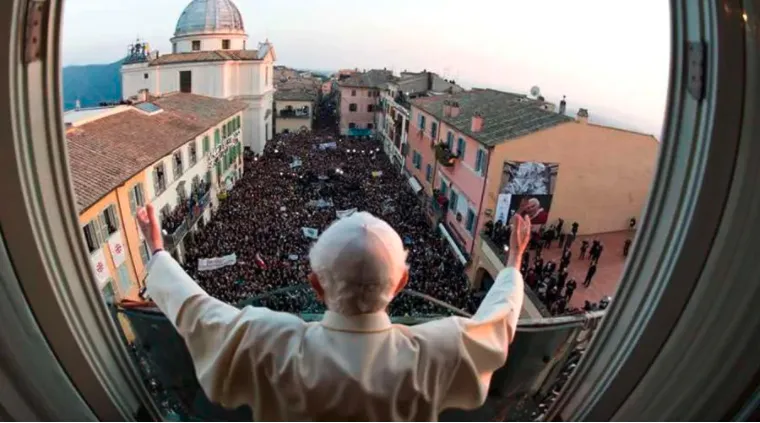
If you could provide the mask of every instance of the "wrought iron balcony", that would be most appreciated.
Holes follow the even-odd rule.
[[[437,143],[434,147],[435,152],[435,156],[437,160],[442,166],[447,167],[451,167],[455,165],[458,158],[458,155],[449,148],[447,144],[443,143]]]
[[[306,119],[310,117],[308,110],[304,111],[305,110],[291,109],[286,109],[279,111],[278,118],[287,118]]]
[[[431,198],[431,208],[438,218],[443,218],[448,210],[449,199],[445,196],[438,190],[434,188],[433,192],[433,196]]]
[[[165,247],[168,251],[172,251],[184,238],[188,232],[198,221],[202,216],[207,207],[210,202],[210,189],[207,189],[204,195],[203,193],[196,203],[190,206],[186,204],[181,204],[176,207],[188,207],[189,209],[179,225],[170,233],[165,233],[163,236]]]
[[[509,354],[505,365],[493,374],[485,404],[476,410],[446,410],[438,417],[442,421],[540,421],[557,420],[556,398],[560,395],[599,326],[604,312],[592,312],[578,315],[541,319],[521,319],[518,323],[517,334],[509,349]],[[230,411],[210,402],[203,392],[196,377],[192,360],[183,340],[163,314],[155,308],[123,308],[113,306],[114,315],[125,317],[129,322],[135,336],[132,350],[156,403],[166,418],[176,421],[202,420],[221,421],[250,421],[253,417],[247,405]],[[243,302],[237,306],[267,306],[275,310],[286,299],[300,298],[303,307],[301,317],[307,321],[319,321],[325,308],[318,302],[309,285],[301,285],[270,292]],[[402,291],[399,297],[407,297],[405,301],[412,299],[426,312],[418,316],[391,316],[392,321],[399,324],[414,325],[453,315],[468,315],[463,312],[429,297],[412,291]]]

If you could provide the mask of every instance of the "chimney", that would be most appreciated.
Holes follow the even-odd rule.
[[[77,110],[77,111],[81,109],[81,103],[79,99],[77,98],[75,102],[75,110]]]
[[[453,117],[457,117],[460,113],[461,110],[460,109],[459,103],[456,101],[454,101],[450,103],[451,105],[451,109],[450,116]]]
[[[147,102],[149,99],[149,90],[147,89],[141,89],[138,93],[138,101],[141,102]]]
[[[561,101],[560,100],[559,112],[557,113],[564,115],[566,112],[566,99],[565,101],[566,96],[563,95],[563,97]]]
[[[583,123],[588,123],[588,119],[589,115],[588,114],[588,110],[584,108],[579,108],[578,113],[577,111],[576,121]]]
[[[477,112],[473,114],[473,115],[471,123],[471,132],[476,133],[481,132],[484,126],[484,119],[481,113]]]
[[[452,108],[451,103],[449,100],[444,100],[443,112],[445,117],[450,117],[451,115]]]

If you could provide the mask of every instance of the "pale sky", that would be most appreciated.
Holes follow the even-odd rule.
[[[548,101],[557,102],[566,94],[569,108],[587,107],[592,121],[660,135],[666,100],[670,56],[669,33],[670,29],[669,2],[661,0],[382,0],[234,0],[241,11],[251,47],[269,37],[277,52],[277,64],[300,68],[331,70],[342,68],[387,68],[399,72],[403,70],[432,70],[466,87],[487,87],[525,93],[536,84]],[[126,54],[127,46],[139,36],[161,52],[171,53],[170,41],[177,20],[189,0],[64,0],[63,65],[115,62]]]

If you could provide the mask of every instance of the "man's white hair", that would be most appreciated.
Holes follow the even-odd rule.
[[[377,312],[385,309],[393,298],[393,293],[407,267],[406,262],[407,253],[400,237],[390,225],[366,212],[360,212],[334,222],[319,238],[312,248],[309,255],[311,267],[323,288],[326,305],[329,310],[348,316]]]

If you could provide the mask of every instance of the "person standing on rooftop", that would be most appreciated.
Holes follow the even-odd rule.
[[[386,421],[435,420],[445,408],[474,409],[484,404],[493,372],[505,364],[523,302],[523,279],[518,270],[530,237],[530,220],[518,214],[513,218],[508,262],[472,318],[449,317],[410,327],[392,324],[385,310],[391,301],[404,287],[409,276],[402,239],[387,223],[363,211],[334,222],[319,238],[311,249],[309,282],[328,309],[321,322],[306,323],[296,315],[277,312],[261,307],[236,308],[210,296],[197,285],[163,247],[160,224],[151,205],[138,211],[138,222],[154,254],[148,268],[147,292],[184,338],[194,363],[197,379],[210,400],[231,408],[246,404],[251,407],[256,420],[381,420]]]

